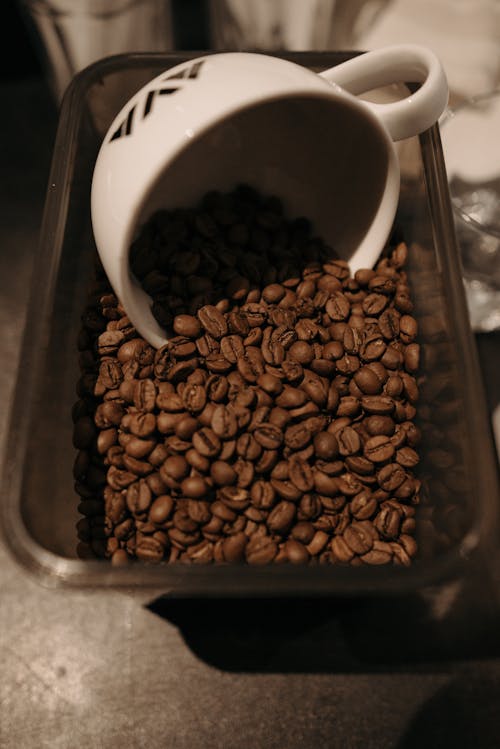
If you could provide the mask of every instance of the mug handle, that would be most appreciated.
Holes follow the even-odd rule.
[[[323,72],[318,75],[352,95],[358,95],[379,87],[397,83],[421,83],[420,88],[409,96],[396,102],[380,104],[364,101],[362,102],[382,121],[394,142],[417,135],[436,123],[448,103],[448,86],[446,76],[441,63],[435,54],[429,49],[419,45],[405,44],[390,46],[362,54]]]

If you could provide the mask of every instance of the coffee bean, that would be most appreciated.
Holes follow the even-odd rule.
[[[296,511],[296,506],[291,502],[285,501],[281,501],[272,509],[267,519],[267,524],[270,530],[283,536],[289,529],[295,517]]]
[[[347,527],[343,534],[343,539],[349,548],[355,553],[360,555],[365,554],[372,549],[374,541],[373,535],[367,531],[366,527],[359,522],[354,522],[349,526]]]
[[[361,441],[357,432],[351,426],[346,426],[338,433],[336,437],[338,445],[339,454],[344,457],[353,455],[361,449]]]
[[[200,477],[186,477],[181,484],[181,490],[183,495],[194,499],[200,499],[206,496],[208,491],[208,486],[205,480]]]
[[[296,451],[302,449],[308,445],[311,439],[311,433],[307,427],[300,423],[286,428],[284,435],[284,441],[286,446],[292,450]]]
[[[407,249],[401,244],[384,255],[373,270],[358,271],[351,279],[346,262],[328,259],[332,251],[313,235],[306,222],[291,223],[253,189],[238,188],[231,197],[212,192],[197,208],[176,213],[162,211],[131,249],[131,265],[153,300],[153,311],[167,332],[168,344],[157,351],[137,336],[117,297],[100,281],[79,342],[81,377],[78,387],[82,406],[75,410],[75,441],[80,452],[74,465],[75,488],[89,517],[103,518],[100,529],[92,523],[78,528],[90,554],[124,552],[126,558],[158,558],[196,563],[242,561],[371,564],[409,564],[412,558],[399,539],[415,532],[414,510],[423,488],[413,475],[420,436],[413,424],[419,393],[414,375],[419,366],[418,332],[404,263]],[[278,544],[272,525],[283,502],[293,507],[293,518]],[[371,549],[353,551],[343,539],[353,527],[372,538]],[[400,519],[396,537],[386,540],[383,519],[392,513]],[[239,549],[223,551],[225,541],[239,537]],[[99,504],[93,497],[105,488],[107,499]],[[255,539],[247,552],[247,536]],[[154,537],[153,549],[143,541]]]
[[[295,502],[299,500],[303,492],[291,481],[287,479],[282,480],[272,477],[271,480],[271,484],[277,495],[282,498],[290,501]]]
[[[221,443],[219,438],[211,428],[204,427],[193,434],[192,440],[193,446],[202,456],[209,457],[214,457],[219,454],[221,447]]]
[[[337,438],[332,434],[325,431],[321,431],[314,435],[313,442],[316,458],[328,461],[333,460],[338,456],[339,448]]]
[[[369,438],[366,442],[363,449],[365,457],[369,460],[376,463],[389,461],[393,456],[395,451],[393,445],[390,440],[390,438],[385,435],[379,435]]]
[[[243,356],[245,350],[242,339],[239,335],[232,334],[223,337],[220,342],[220,350],[226,360],[232,363],[236,363],[239,357]]]
[[[254,533],[246,545],[245,552],[246,559],[249,564],[256,565],[268,564],[275,558],[278,552],[278,545],[268,536],[256,536]]]
[[[215,339],[218,340],[227,334],[228,330],[226,321],[223,314],[213,305],[205,305],[198,310],[197,315],[199,321],[204,330]]]
[[[354,380],[363,394],[372,395],[376,395],[382,391],[382,383],[373,370],[366,366],[364,366],[354,373]]]
[[[148,536],[143,536],[135,548],[135,553],[138,559],[145,562],[156,564],[162,560],[164,555],[165,547],[159,540]]]
[[[222,551],[225,561],[232,563],[242,562],[245,557],[245,551],[248,541],[247,537],[243,531],[224,538],[222,545]]]
[[[238,359],[237,364],[238,371],[246,382],[255,383],[264,372],[264,360],[260,351],[260,350],[252,346],[248,346],[245,350],[245,353]]]
[[[311,556],[316,556],[320,554],[323,550],[328,542],[329,538],[328,534],[321,530],[317,530],[314,535],[311,541],[307,544],[306,548],[308,552]]]
[[[332,321],[343,321],[347,319],[350,311],[350,304],[348,300],[342,292],[336,292],[330,296],[330,297],[326,303],[325,309]]]
[[[382,506],[382,507],[374,520],[374,526],[383,538],[389,540],[393,540],[397,538],[399,534],[401,522],[401,513],[396,510],[393,506]]]
[[[296,539],[290,539],[285,542],[284,548],[288,561],[293,564],[303,564],[309,562],[309,554],[305,546]]]
[[[152,503],[149,510],[149,518],[154,524],[161,525],[167,521],[173,510],[174,506],[174,502],[171,496],[167,495],[159,495]]]
[[[256,441],[263,447],[268,450],[275,450],[281,446],[283,439],[283,434],[281,429],[277,426],[271,423],[266,423],[264,422],[257,426],[254,430],[253,434]]]
[[[199,321],[192,315],[181,314],[174,317],[172,326],[174,331],[177,335],[184,336],[188,338],[195,338],[199,336],[201,332],[201,326]]]
[[[406,468],[413,468],[417,465],[419,461],[419,457],[417,452],[412,448],[407,446],[399,449],[396,454],[396,461],[401,465]]]

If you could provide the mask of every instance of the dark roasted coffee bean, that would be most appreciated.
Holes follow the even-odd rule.
[[[388,396],[380,395],[375,395],[371,396],[364,396],[361,400],[361,404],[364,410],[367,414],[382,415],[387,415],[392,414],[395,408],[395,404],[394,399]]]
[[[246,559],[249,564],[256,565],[267,564],[273,561],[278,552],[278,546],[272,539],[270,536],[257,536],[254,534],[249,540],[246,546],[245,551]]]
[[[404,446],[397,450],[396,457],[396,461],[401,465],[406,468],[412,469],[417,465],[419,461],[419,457],[417,452],[412,448],[408,446]]]
[[[235,563],[244,561],[245,555],[245,551],[248,541],[247,537],[244,532],[239,532],[224,539],[222,543],[222,551],[225,562]]]
[[[368,434],[372,436],[383,435],[391,436],[394,434],[395,426],[394,422],[390,416],[374,415],[366,418],[364,424]]]
[[[238,430],[238,422],[234,410],[224,405],[217,405],[213,412],[211,420],[211,426],[214,434],[224,440],[232,439],[236,434]]]
[[[345,426],[336,436],[338,444],[338,448],[340,455],[344,457],[353,455],[360,451],[361,447],[361,441],[357,432],[351,426]]]
[[[205,386],[198,384],[186,384],[186,386],[183,390],[182,395],[183,406],[192,414],[199,414],[204,408],[207,401],[207,396]]]
[[[275,450],[280,447],[283,440],[283,434],[281,429],[277,426],[271,423],[264,423],[259,424],[254,430],[253,435],[256,441],[264,448],[268,450]]]
[[[142,479],[129,485],[126,494],[126,503],[130,513],[136,516],[144,515],[147,512],[152,500],[152,494],[150,489],[147,484]]]
[[[300,423],[298,424],[287,427],[284,433],[284,441],[286,446],[294,451],[300,450],[306,447],[309,443],[312,437],[311,433],[307,427]]]
[[[244,380],[250,383],[255,383],[258,379],[260,375],[264,373],[264,360],[260,351],[260,350],[252,346],[246,348],[244,355],[238,359],[237,364],[238,372],[240,373]]]
[[[314,487],[317,493],[328,497],[332,497],[338,494],[338,485],[336,479],[319,470],[315,470],[313,475]]]
[[[214,457],[219,454],[221,447],[221,443],[219,438],[211,428],[204,427],[193,434],[192,440],[193,446],[202,456],[209,457]]]
[[[382,388],[382,383],[373,371],[366,366],[364,366],[355,372],[354,376],[354,380],[363,394],[371,395],[375,395],[381,392]]]
[[[260,480],[253,484],[250,490],[250,495],[252,503],[257,509],[268,510],[274,505],[276,493],[271,483]]]
[[[182,314],[174,317],[172,326],[174,331],[177,335],[184,336],[188,338],[195,338],[199,336],[201,332],[201,326],[199,320],[195,317],[191,315]]]
[[[312,490],[314,486],[314,481],[313,472],[309,464],[305,460],[295,457],[291,457],[289,465],[289,476],[290,480],[295,487],[304,493]]]
[[[200,477],[186,477],[181,484],[181,491],[184,496],[195,499],[200,499],[207,496],[208,490],[208,486],[205,480]]]
[[[297,540],[293,539],[290,539],[285,542],[284,548],[288,561],[293,564],[303,564],[309,562],[309,553],[304,545]]]
[[[218,340],[228,333],[227,323],[223,314],[213,305],[205,305],[198,310],[197,317],[203,328],[209,335]]]
[[[262,452],[262,448],[257,441],[254,436],[248,433],[244,433],[237,439],[236,448],[238,455],[246,460],[253,461],[257,460],[260,456]]]
[[[250,501],[250,497],[249,493],[245,488],[237,486],[225,486],[217,490],[217,499],[223,503],[227,507],[235,511],[240,512],[246,508]]]
[[[232,363],[236,363],[239,357],[243,356],[245,350],[242,339],[239,335],[232,334],[223,337],[220,342],[220,350],[226,360]]]
[[[289,479],[281,480],[271,477],[271,484],[277,495],[282,498],[294,502],[299,500],[303,492],[294,484]]]
[[[296,506],[291,502],[285,501],[281,501],[272,509],[267,519],[267,525],[272,532],[283,535],[288,531],[292,524],[296,514]]]
[[[337,322],[346,320],[350,311],[350,304],[348,300],[342,292],[335,292],[328,300],[325,305],[325,309],[332,321]]]
[[[312,539],[309,543],[306,548],[308,552],[311,556],[317,556],[322,552],[329,540],[329,535],[325,532],[321,530],[316,530],[314,535]]]
[[[315,454],[317,458],[328,461],[333,460],[337,457],[339,450],[338,442],[336,436],[325,431],[322,431],[314,435],[313,442]]]
[[[349,509],[352,515],[358,520],[366,520],[372,517],[378,509],[378,504],[376,500],[369,491],[364,490],[353,497],[349,504]]]
[[[238,475],[231,464],[221,460],[217,460],[210,465],[210,474],[215,484],[219,486],[229,486],[236,483]]]
[[[174,503],[173,499],[168,495],[160,495],[153,501],[150,507],[148,516],[151,521],[157,525],[161,525],[167,521],[173,511]]]
[[[386,506],[382,506],[379,512],[373,522],[375,527],[383,539],[390,540],[395,540],[399,536],[402,513],[396,509],[391,505]]]
[[[385,435],[378,435],[367,440],[363,447],[363,451],[366,458],[371,461],[377,463],[389,461],[393,456],[395,451],[392,443],[389,437]]]
[[[355,553],[360,555],[365,554],[372,549],[374,541],[373,535],[367,531],[367,528],[360,522],[354,522],[349,526],[347,527],[343,534],[343,539],[349,548]]]
[[[138,559],[145,562],[155,564],[160,562],[163,558],[165,549],[165,545],[163,544],[157,539],[150,536],[143,536],[135,548],[135,553]]]

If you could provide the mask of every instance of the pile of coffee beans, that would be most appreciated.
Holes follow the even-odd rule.
[[[101,270],[90,293],[79,340],[81,376],[74,410],[75,488],[80,497],[79,554],[83,557],[108,557],[119,566],[135,558],[146,562],[177,561],[197,563],[324,563],[360,565],[409,564],[416,553],[415,507],[419,502],[420,482],[415,474],[420,433],[415,421],[418,393],[419,343],[405,264],[408,250],[403,242],[392,241],[375,269],[360,270],[351,277],[348,266],[313,231],[307,219],[288,220],[277,197],[265,197],[246,185],[228,194],[211,193],[193,210],[160,211],[147,223],[131,249],[131,268],[153,299],[153,313],[167,332],[168,344],[157,351],[137,334]]]

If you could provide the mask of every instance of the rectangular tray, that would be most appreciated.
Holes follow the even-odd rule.
[[[434,126],[419,137],[404,142],[399,149],[402,182],[397,221],[410,248],[409,276],[420,326],[425,376],[419,409],[431,436],[421,471],[426,497],[424,505],[417,509],[421,554],[409,568],[383,568],[323,566],[273,566],[257,568],[228,565],[199,566],[180,563],[156,566],[137,564],[125,569],[113,568],[109,563],[76,559],[77,498],[73,488],[72,467],[76,452],[72,446],[71,414],[78,376],[76,340],[92,266],[93,245],[89,199],[93,167],[101,141],[118,111],[144,83],[167,69],[197,55],[157,54],[132,54],[105,59],[76,76],[62,104],[28,314],[4,460],[1,517],[6,540],[15,557],[45,583],[113,587],[137,585],[179,595],[318,595],[408,592],[461,574],[472,558],[483,557],[492,544],[498,521],[498,481],[490,431],[475,349],[466,308],[438,127]],[[281,56],[318,71],[342,62],[355,53],[295,53]]]

